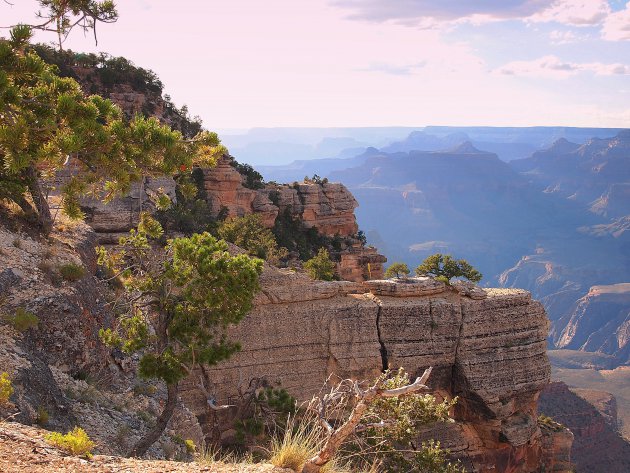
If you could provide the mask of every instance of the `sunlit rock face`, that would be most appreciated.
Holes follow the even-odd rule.
[[[411,281],[371,281],[364,283],[311,281],[301,275],[268,267],[262,277],[262,290],[257,299],[255,308],[231,334],[242,343],[242,351],[220,366],[206,371],[207,380],[221,402],[228,403],[238,398],[238,387],[245,388],[253,378],[264,378],[272,385],[280,385],[301,401],[316,394],[330,376],[370,379],[378,375],[385,365],[391,368],[404,367],[413,377],[429,366],[435,367],[429,384],[440,395],[460,398],[454,413],[456,423],[438,425],[423,433],[422,438],[437,438],[472,472],[537,472],[545,455],[553,457],[554,440],[547,438],[537,425],[537,397],[549,380],[550,366],[545,352],[548,323],[543,307],[525,291],[505,289],[488,289],[475,293],[475,299],[463,295],[456,289],[426,278],[415,278]],[[183,383],[183,398],[198,416],[208,435],[216,434],[216,426],[221,425],[228,438],[230,434],[230,411],[222,413],[218,419],[208,408],[205,398],[195,386],[196,377]]]

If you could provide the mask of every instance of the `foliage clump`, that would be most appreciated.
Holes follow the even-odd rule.
[[[332,281],[334,279],[335,263],[330,258],[328,251],[324,248],[320,248],[316,256],[304,263],[304,268],[310,277],[313,279],[328,281]]]
[[[85,274],[85,270],[83,266],[73,263],[68,263],[60,266],[59,268],[59,272],[63,279],[70,282],[74,282],[80,280]]]
[[[209,232],[216,235],[218,222],[222,220],[220,216],[214,217],[207,202],[205,190],[203,186],[203,171],[199,168],[195,168],[189,173],[182,173],[176,177],[176,200],[174,204],[164,193],[157,199],[156,206],[158,210],[155,214],[155,218],[160,222],[166,233],[180,232],[189,235],[197,233]]]
[[[389,266],[385,272],[384,276],[388,279],[393,278],[405,278],[409,276],[410,271],[408,267],[405,263],[398,262],[394,262]]]
[[[233,159],[229,162],[244,178],[243,185],[244,187],[255,190],[261,189],[265,187],[265,183],[262,175],[254,169],[251,165],[239,163]]]
[[[11,395],[13,394],[14,390],[9,374],[6,372],[2,372],[0,375],[0,405],[4,405],[8,403]]]
[[[32,328],[36,328],[39,322],[39,318],[34,314],[28,311],[21,307],[16,309],[15,313],[11,315],[7,315],[3,316],[3,320],[13,327],[17,331],[22,333]]]
[[[81,427],[75,427],[73,430],[65,434],[62,434],[58,432],[52,432],[46,435],[45,439],[51,444],[60,448],[75,456],[91,456],[91,450],[94,448],[95,444]]]
[[[269,439],[277,436],[279,430],[286,428],[287,423],[296,410],[296,400],[285,389],[268,386],[265,380],[252,380],[249,391],[245,393],[240,403],[242,415],[234,424],[237,442],[242,445],[264,444],[268,443]]]
[[[277,217],[272,231],[279,246],[287,248],[290,252],[298,254],[300,260],[305,261],[314,256],[319,248],[329,245],[329,239],[320,234],[315,227],[305,228],[302,221],[293,217],[289,208],[287,206]]]
[[[441,448],[439,442],[429,441],[418,445],[417,437],[422,429],[433,423],[451,421],[448,414],[457,400],[439,400],[430,394],[419,392],[428,389],[424,384],[430,373],[430,369],[412,383],[404,370],[388,371],[370,383],[345,379],[320,396],[316,396],[290,420],[282,435],[274,439],[271,445],[271,463],[303,473],[342,471],[363,471],[405,473],[413,471],[432,473],[460,473],[464,471],[460,464],[449,462],[448,451]]]
[[[249,214],[242,217],[237,217],[226,220],[219,225],[218,232],[219,237],[240,247],[246,250],[248,254],[265,260],[272,264],[276,264],[281,260],[287,257],[288,253],[286,248],[278,247],[275,237],[271,230],[263,226],[260,215],[256,214]]]
[[[552,418],[543,414],[540,414],[537,420],[539,425],[547,428],[553,431],[562,431],[565,427],[561,424],[557,422]]]
[[[454,259],[451,255],[445,255],[438,253],[426,258],[415,270],[417,276],[431,276],[449,285],[451,278],[461,277],[474,282],[479,282],[482,278],[482,274],[466,261],[462,259],[458,260]]]

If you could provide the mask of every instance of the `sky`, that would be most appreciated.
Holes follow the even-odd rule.
[[[399,126],[453,125],[524,126],[540,125],[630,127],[630,0],[264,0],[117,0],[120,18],[116,24],[98,25],[98,47],[92,37],[75,31],[64,46],[75,51],[105,52],[132,60],[136,65],[156,71],[176,105],[187,104],[191,113],[199,115],[207,128],[217,130],[283,126],[302,127]],[[37,0],[0,0],[0,26],[36,22]],[[38,33],[36,41],[53,42],[53,33]]]

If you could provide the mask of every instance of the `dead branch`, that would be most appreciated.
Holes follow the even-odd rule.
[[[425,384],[433,369],[430,367],[424,371],[423,375],[407,386],[387,390],[381,387],[382,380],[378,380],[375,384],[366,390],[362,390],[356,382],[348,380],[343,380],[319,401],[318,415],[322,424],[328,432],[328,437],[319,452],[305,463],[300,473],[318,473],[322,467],[332,460],[339,448],[351,434],[376,426],[383,428],[387,426],[387,421],[364,425],[360,425],[361,418],[366,412],[373,401],[380,398],[390,398],[410,395],[429,389]],[[350,392],[358,400],[347,419],[343,424],[336,429],[332,428],[325,417],[331,402],[350,395]]]

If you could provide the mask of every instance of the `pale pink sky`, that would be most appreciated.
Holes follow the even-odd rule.
[[[380,5],[378,0],[365,1],[366,11],[352,7],[352,2],[317,0],[233,0],[225,1],[119,0],[120,20],[114,25],[99,25],[99,46],[78,31],[67,41],[66,48],[87,51],[104,51],[129,58],[140,66],[155,70],[165,85],[165,90],[178,105],[186,103],[193,114],[199,114],[208,128],[219,129],[259,126],[335,126],[512,125],[630,126],[630,68],[626,69],[630,57],[625,29],[630,23],[630,8],[622,1],[549,1],[546,9],[493,16],[492,11],[472,16],[451,11],[447,21],[419,19],[417,12],[395,11],[392,17],[356,19],[371,14],[367,5]],[[0,26],[32,20],[37,7],[35,0],[12,0],[13,8],[0,1]],[[575,8],[575,2],[601,8],[583,12],[583,18],[564,17],[552,8]],[[579,56],[585,47],[591,47],[592,55]],[[52,36],[39,34],[37,40],[52,41]]]

